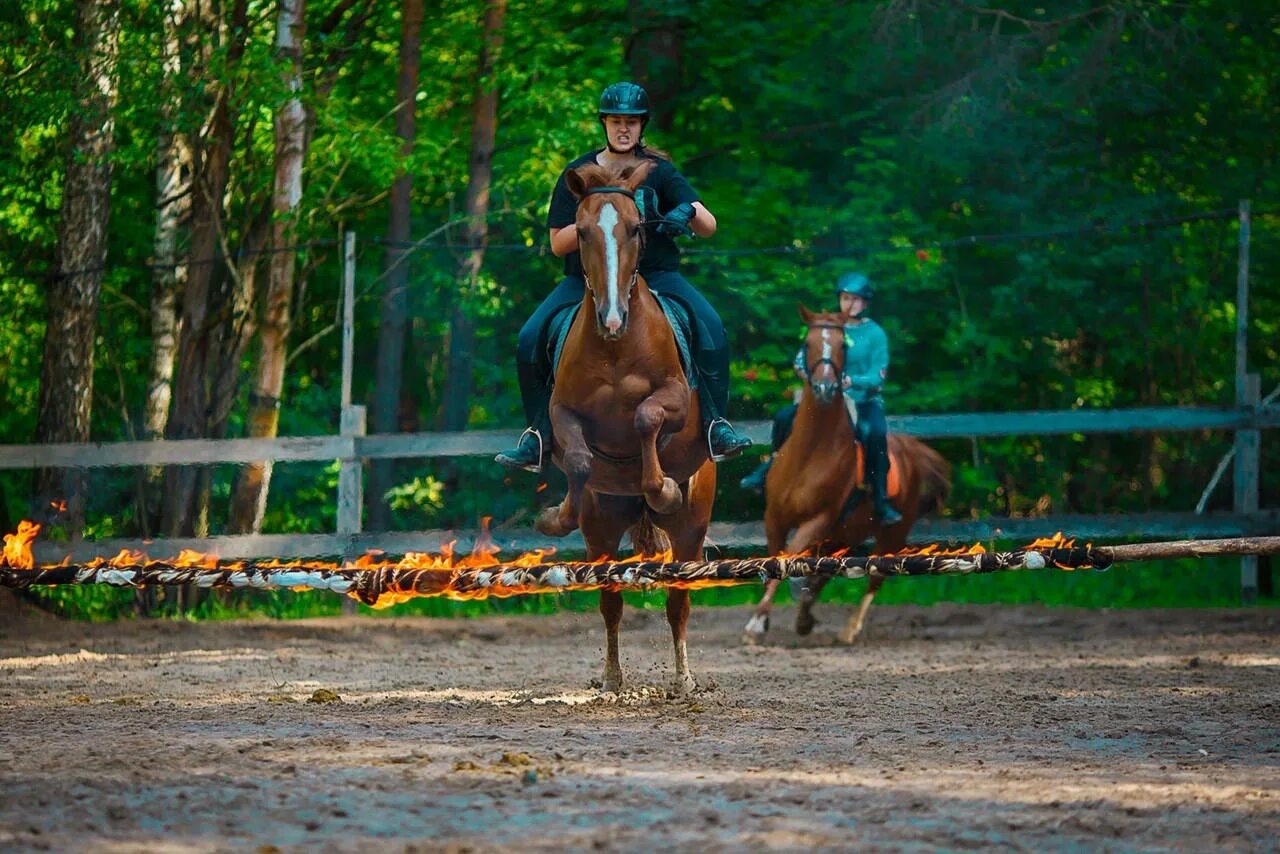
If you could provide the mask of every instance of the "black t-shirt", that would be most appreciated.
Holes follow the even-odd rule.
[[[649,155],[655,165],[641,187],[652,189],[649,198],[656,194],[659,212],[664,213],[681,204],[701,201],[698,195],[670,161]],[[656,232],[658,212],[646,210],[646,237],[644,251],[639,264],[641,274],[662,271],[676,271],[679,267],[680,252],[673,237]],[[578,201],[568,189],[563,171],[552,193],[547,219],[548,230],[562,228],[575,224]],[[580,254],[576,251],[564,257],[564,271],[566,276],[582,274]],[[600,150],[595,150],[574,160],[566,167],[565,172],[589,163],[595,164]]]

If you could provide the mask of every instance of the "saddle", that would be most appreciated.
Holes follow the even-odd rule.
[[[673,332],[682,368],[688,380],[691,391],[698,388],[698,380],[696,366],[692,358],[693,320],[688,310],[678,301],[670,297],[653,292]],[[551,365],[551,376],[555,377],[569,332],[582,304],[574,303],[554,313],[548,327],[548,348]]]

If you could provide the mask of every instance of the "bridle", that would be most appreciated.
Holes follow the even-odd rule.
[[[841,370],[830,357],[824,356],[813,363],[805,365],[805,378],[807,383],[812,385],[812,377],[814,372],[824,364],[828,364],[839,379]],[[824,323],[809,324],[809,329],[813,329],[834,330],[840,332],[843,347],[843,341],[844,327],[840,325]]]
[[[640,224],[644,225],[649,221],[644,219],[645,213],[643,207],[642,197],[638,197],[634,191],[624,187],[607,185],[586,189],[583,193],[583,198],[590,195],[605,194],[618,194],[623,195],[632,200],[641,216]],[[640,251],[637,255],[636,267],[633,271],[628,288],[634,288],[639,274],[638,269],[640,257],[643,255],[645,232],[642,228],[639,233],[641,246]],[[587,275],[584,267],[582,272],[585,283],[590,287],[590,280]]]

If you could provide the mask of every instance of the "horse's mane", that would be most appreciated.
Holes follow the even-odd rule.
[[[846,318],[844,314],[840,312],[812,312],[811,315],[810,325],[817,324],[845,327]]]
[[[574,169],[582,179],[585,187],[589,189],[594,187],[609,186],[616,182],[621,170],[609,169],[597,164],[588,163]]]

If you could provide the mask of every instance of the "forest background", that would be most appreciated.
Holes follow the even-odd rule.
[[[594,105],[603,86],[625,78],[645,84],[655,107],[646,138],[669,153],[721,222],[713,240],[686,242],[685,273],[724,315],[734,350],[733,417],[763,419],[791,397],[797,303],[828,306],[836,274],[863,269],[878,287],[873,313],[890,335],[893,365],[885,395],[890,414],[1234,404],[1237,202],[1253,200],[1248,361],[1267,394],[1280,383],[1278,187],[1280,14],[1270,2],[965,3],[960,0],[815,3],[632,0],[598,3],[497,0],[13,0],[0,14],[0,441],[6,443],[329,434],[339,429],[341,235],[358,234],[355,402],[369,405],[371,433],[523,426],[513,362],[517,329],[560,276],[543,225],[551,186],[567,161],[602,143]],[[146,471],[0,472],[0,529],[68,500],[48,533],[94,537],[333,531],[336,463]],[[1192,509],[1233,439],[1226,432],[938,440],[956,475],[946,515],[965,518]],[[535,476],[504,473],[485,458],[374,463],[366,474],[367,530],[469,528],[491,515],[498,531],[527,525],[540,500]],[[1183,564],[1097,583],[1083,602],[1234,602],[1234,561],[1192,571]],[[1050,598],[1047,589],[974,580],[899,585],[901,598]],[[716,520],[758,520],[763,500],[735,487],[759,456],[722,465]],[[1277,449],[1264,433],[1261,506],[1278,506]],[[118,600],[98,597],[77,612],[116,614]],[[1212,494],[1209,509],[1230,509],[1227,483]]]

